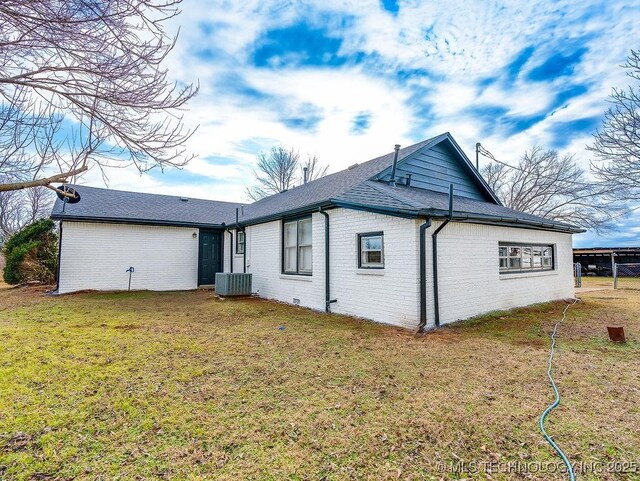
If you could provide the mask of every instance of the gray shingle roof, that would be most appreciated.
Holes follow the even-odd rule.
[[[449,195],[437,192],[398,185],[394,187],[383,182],[368,180],[332,200],[336,203],[343,203],[347,205],[365,205],[370,208],[377,208],[381,210],[400,210],[408,214],[441,216],[448,212],[449,206]],[[536,225],[563,230],[580,232],[582,230],[566,223],[551,221],[542,217],[522,212],[499,205],[458,196],[454,194],[454,218],[462,219],[466,217],[473,219],[491,218],[507,223]]]
[[[308,206],[329,203],[331,199],[348,191],[378,174],[393,163],[394,151],[382,156],[360,164],[356,164],[348,169],[320,178],[306,184],[291,189],[287,191],[264,198],[244,208],[244,215],[240,216],[240,221],[245,223],[276,216],[282,213],[304,208]],[[399,161],[409,156],[425,146],[447,135],[443,134],[399,150],[398,159]]]
[[[249,205],[196,199],[190,199],[186,202],[172,196],[119,191],[74,185],[81,197],[81,201],[75,204],[67,204],[64,211],[62,201],[57,200],[52,213],[53,219],[100,220],[107,221],[191,226],[215,226],[235,224],[236,207],[241,207],[239,222],[244,225],[268,221],[299,212],[308,212],[322,206],[340,206],[361,208],[388,213],[393,215],[442,217],[448,209],[448,194],[399,185],[393,186],[374,179],[393,162],[394,151],[382,156],[280,193],[267,197]],[[457,196],[454,192],[454,216],[459,219],[472,219],[514,224],[522,224],[571,232],[581,232],[579,228],[517,211],[489,202],[485,202]],[[399,161],[430,145],[434,145],[451,136],[446,133],[399,150]]]
[[[125,222],[143,224],[159,224],[193,226],[217,226],[235,217],[235,209],[242,204],[189,198],[185,201],[180,197],[175,196],[141,193],[91,187],[79,185],[71,185],[79,194],[81,198],[80,202],[64,205],[60,199],[56,199],[51,217],[57,219],[95,220]]]

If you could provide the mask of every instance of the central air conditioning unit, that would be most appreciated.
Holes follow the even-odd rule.
[[[252,274],[244,273],[216,273],[215,278],[215,293],[223,297],[246,296],[250,296],[252,292]]]

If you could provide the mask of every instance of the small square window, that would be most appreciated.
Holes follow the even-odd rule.
[[[375,233],[358,234],[359,243],[358,266],[359,268],[380,269],[384,268],[384,249],[383,232],[377,232]]]

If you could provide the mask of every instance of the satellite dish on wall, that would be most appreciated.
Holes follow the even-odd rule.
[[[71,195],[64,195],[60,192],[56,193],[59,199],[66,203],[73,204],[78,203],[81,199],[80,194],[76,190],[71,187],[67,186],[59,186],[58,189],[59,190],[67,193]]]

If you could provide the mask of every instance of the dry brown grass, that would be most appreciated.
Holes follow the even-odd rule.
[[[598,288],[599,289],[612,289],[613,285],[613,277],[586,276],[582,276],[582,287],[586,289]]]
[[[394,328],[255,299],[219,301],[212,292],[87,294],[45,298],[39,290],[0,288],[0,478],[13,479],[336,479],[488,479],[487,473],[452,473],[448,467],[455,462],[558,462],[538,432],[537,417],[553,397],[545,377],[549,333],[565,304],[553,303],[506,313],[497,313],[421,336]],[[595,291],[570,310],[566,323],[560,327],[555,373],[563,398],[561,407],[552,414],[547,427],[574,462],[640,461],[640,388],[640,291]],[[631,341],[623,346],[608,344],[605,327],[608,323],[623,324]],[[603,472],[580,479],[638,479],[638,474]],[[490,479],[524,479],[529,475],[493,472]],[[534,479],[563,479],[548,471],[531,475]]]

